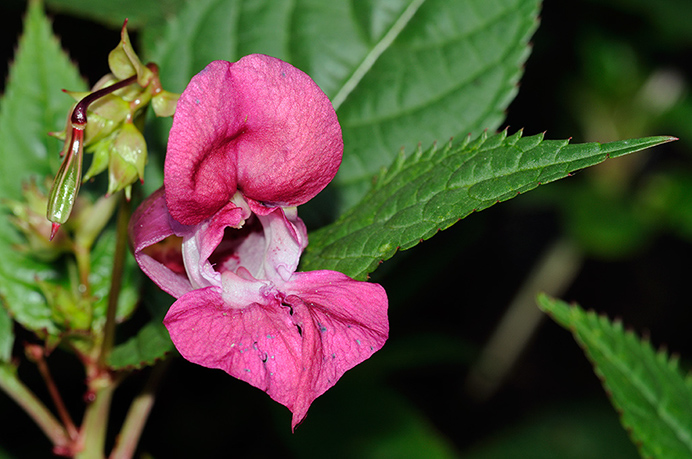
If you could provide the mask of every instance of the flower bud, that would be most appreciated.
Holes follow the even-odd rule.
[[[175,111],[180,94],[171,93],[165,90],[161,90],[153,96],[151,103],[154,111],[157,116],[162,117],[173,116]]]
[[[87,151],[92,150],[88,147],[114,132],[119,125],[130,115],[130,108],[129,103],[122,98],[114,94],[107,94],[90,104],[88,110],[88,122],[85,129],[84,142]],[[89,92],[79,92],[65,91],[77,101],[79,101],[90,94]],[[109,80],[107,86],[118,80]],[[94,86],[95,91],[98,86]],[[70,123],[67,127],[71,127]]]
[[[47,211],[48,219],[53,223],[51,238],[69,216],[81,181],[82,155],[84,150],[95,155],[84,177],[84,182],[109,168],[108,195],[124,189],[129,198],[132,183],[138,178],[143,179],[147,148],[142,134],[144,115],[149,104],[153,104],[155,113],[159,116],[171,116],[175,109],[178,95],[162,90],[158,75],[158,67],[154,64],[143,65],[133,49],[124,21],[121,31],[121,41],[109,54],[109,64],[111,72],[100,79],[90,92],[66,92],[78,101],[72,109],[64,132],[50,134],[65,141],[61,155],[65,158],[57,175],[50,195]]]
[[[55,178],[49,195],[46,215],[48,220],[53,223],[51,234],[51,239],[54,237],[60,225],[65,223],[68,219],[74,205],[75,200],[80,187],[82,165],[83,143],[84,132],[83,128],[73,127],[69,143],[69,148],[66,149],[64,158]]]
[[[146,143],[142,134],[132,123],[125,123],[115,138],[111,148],[109,162],[109,180],[108,193],[111,194],[127,187],[128,187],[138,179],[143,180],[144,173],[144,169],[147,159],[147,154]]]

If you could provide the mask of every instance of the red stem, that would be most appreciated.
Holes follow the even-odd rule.
[[[37,345],[27,345],[27,351],[35,362],[41,375],[43,378],[50,395],[53,401],[59,417],[64,425],[69,436],[74,441],[78,436],[78,431],[68,412],[52,376],[46,361],[43,348]]]

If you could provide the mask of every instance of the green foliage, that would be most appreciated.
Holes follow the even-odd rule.
[[[64,127],[67,113],[74,101],[60,89],[84,90],[85,86],[76,68],[61,49],[38,2],[31,2],[26,16],[24,32],[19,44],[14,63],[11,68],[8,85],[0,106],[0,161],[5,175],[0,183],[0,197],[21,200],[21,184],[34,175],[40,184],[44,177],[52,175],[59,167],[61,144],[48,136],[48,132],[59,131]],[[59,333],[60,325],[42,293],[38,280],[59,286],[69,292],[71,288],[70,283],[75,280],[73,262],[41,262],[30,253],[17,250],[15,246],[23,242],[11,224],[4,223],[0,228],[0,298],[15,320],[28,329],[55,336]],[[92,292],[96,300],[84,319],[72,318],[74,322],[91,321],[93,315],[95,329],[101,329],[104,321],[114,255],[114,234],[111,230],[97,241],[91,260],[91,276]],[[120,297],[117,318],[121,321],[133,311],[137,298],[137,270],[133,260],[129,260]],[[11,325],[7,335],[3,334],[0,358],[7,346],[11,346]],[[0,317],[0,332],[9,326]]]
[[[264,53],[286,60],[309,74],[334,102],[342,127],[345,146],[344,160],[332,187],[338,191],[338,208],[349,208],[359,201],[368,189],[373,175],[393,160],[399,146],[411,150],[420,142],[428,144],[439,139],[479,134],[485,129],[496,130],[504,118],[504,111],[516,93],[516,85],[529,50],[527,43],[536,26],[539,2],[535,0],[510,0],[499,2],[480,0],[381,1],[371,0],[318,2],[314,3],[263,2],[232,0],[203,0],[188,3],[170,23],[163,36],[144,33],[145,56],[160,65],[163,86],[182,91],[192,75],[214,59],[236,60],[245,54]]]
[[[0,182],[0,197],[18,199],[21,195],[21,183],[34,174],[41,179],[57,169],[59,161],[60,142],[48,137],[47,132],[61,130],[64,126],[66,114],[72,103],[69,97],[61,92],[62,87],[81,91],[85,86],[75,67],[61,49],[38,2],[31,2],[25,21],[25,26],[10,73],[5,93],[0,104],[0,160],[2,164],[3,178]],[[21,241],[13,227],[5,222],[0,228],[0,298],[16,320],[29,329],[55,331],[55,327],[50,320],[50,312],[36,285],[36,276],[44,279],[58,277],[58,273],[48,264],[42,263],[15,250],[13,246]]]
[[[108,359],[108,366],[116,370],[139,368],[152,365],[157,361],[164,357],[166,353],[173,351],[174,347],[169,337],[168,332],[160,320],[153,320],[140,329],[137,334],[113,349]]]
[[[610,157],[617,157],[672,140],[668,137],[654,137],[601,144],[596,143],[568,145],[568,141],[544,140],[542,135],[523,137],[520,132],[508,137],[505,132],[488,137],[485,133],[472,142],[467,139],[456,146],[448,145],[439,150],[434,146],[425,151],[420,149],[407,157],[402,153],[392,166],[378,177],[375,186],[358,205],[330,225],[310,234],[310,244],[302,259],[302,270],[331,269],[343,272],[357,279],[365,279],[381,262],[393,256],[396,251],[410,248],[472,213],[509,199],[538,186],[564,177],[576,170],[599,163]]]
[[[38,2],[31,2],[26,15],[23,34],[20,39],[14,62],[11,66],[5,93],[0,104],[0,157],[3,167],[3,179],[0,183],[0,196],[19,199],[22,181],[26,180],[29,174],[37,175],[42,178],[55,172],[60,162],[59,154],[62,143],[49,137],[48,132],[61,130],[65,127],[66,115],[73,100],[67,95],[62,93],[63,88],[79,91],[85,89],[85,83],[80,77],[77,69],[62,50],[59,43],[52,33],[51,26]]]
[[[174,298],[150,282],[145,282],[141,297],[147,299],[142,303],[152,318],[134,334],[115,346],[108,357],[108,365],[112,368],[118,370],[139,368],[154,364],[165,357],[169,353],[174,351],[174,346],[162,321]]]
[[[692,454],[692,377],[683,378],[680,372],[677,358],[670,358],[666,351],[654,351],[649,341],[642,341],[633,332],[624,330],[620,322],[610,322],[606,317],[600,317],[593,312],[586,312],[576,305],[570,306],[563,302],[541,295],[538,299],[539,306],[561,325],[571,331],[591,361],[614,405],[621,414],[621,422],[629,430],[633,440],[639,446],[642,456],[662,459],[689,458]]]
[[[605,192],[597,187],[584,182],[554,194],[556,203],[561,208],[565,224],[565,231],[574,239],[585,254],[603,259],[616,259],[635,252],[645,246],[653,231],[649,223],[647,213],[643,211],[641,204],[629,193],[623,195]],[[612,191],[615,187],[611,187],[606,191]]]
[[[651,213],[650,218],[660,226],[671,231],[688,241],[692,241],[692,207],[689,199],[692,194],[692,173],[688,170],[670,170],[652,177],[643,196],[646,208]]]
[[[94,299],[93,308],[93,318],[92,329],[101,332],[106,320],[108,297],[110,291],[116,236],[114,230],[106,230],[96,243],[92,252],[92,262],[90,278],[90,283]],[[139,299],[139,286],[141,277],[133,256],[128,253],[126,257],[126,264],[116,312],[116,319],[119,324],[132,314]]]

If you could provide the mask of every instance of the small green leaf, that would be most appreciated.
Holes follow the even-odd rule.
[[[152,317],[135,335],[114,347],[108,359],[109,366],[114,369],[124,369],[139,368],[154,364],[175,349],[162,320],[174,299],[152,283],[146,282],[143,294],[144,306]]]
[[[158,360],[162,359],[166,354],[174,350],[174,346],[170,339],[168,332],[161,321],[151,321],[144,326],[137,334],[113,349],[108,359],[108,365],[113,369],[117,370],[124,369],[141,368],[145,366],[152,365]]]
[[[77,90],[85,90],[85,84],[79,76],[78,71],[61,49],[39,2],[31,1],[26,15],[23,34],[20,40],[14,62],[11,67],[5,94],[0,102],[0,160],[4,177],[0,182],[0,198],[21,198],[21,183],[32,175],[38,175],[40,184],[44,177],[57,171],[59,162],[60,142],[47,136],[49,131],[61,131],[72,102],[69,96],[61,92],[62,87]],[[36,285],[36,277],[49,280],[60,276],[49,264],[32,260],[13,248],[21,241],[13,227],[5,222],[0,228],[0,296],[14,319],[29,329],[38,330],[56,331],[44,299]]]
[[[637,444],[643,457],[666,459],[687,458],[692,457],[692,378],[683,378],[678,367],[678,359],[669,357],[665,351],[656,352],[648,341],[642,341],[632,332],[623,330],[621,322],[611,322],[605,317],[600,317],[593,312],[586,312],[576,305],[571,306],[541,294],[538,299],[539,307],[547,313],[558,323],[572,332],[576,340],[580,344],[591,361],[615,407],[621,414],[621,422],[630,433],[633,441]]]
[[[441,149],[434,146],[425,151],[419,150],[407,157],[402,153],[394,163],[378,177],[375,186],[360,203],[333,223],[310,234],[310,243],[302,259],[301,268],[305,270],[326,269],[337,270],[357,279],[364,279],[382,261],[392,257],[396,251],[410,248],[472,213],[509,199],[538,186],[564,177],[576,170],[599,163],[610,157],[616,157],[673,140],[671,137],[653,137],[602,144],[594,143],[569,145],[567,141],[544,140],[542,135],[523,137],[520,132],[508,137],[505,131],[490,137],[484,134],[471,143],[468,138],[458,146],[449,144]]]

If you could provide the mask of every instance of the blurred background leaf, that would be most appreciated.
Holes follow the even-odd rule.
[[[116,2],[105,0],[45,0],[46,6],[53,11],[84,17],[91,20],[102,22],[113,28],[120,28],[127,17],[129,26],[134,28],[151,27],[170,18],[183,7],[187,0],[123,0]]]
[[[552,459],[556,458],[565,459],[629,459],[638,457],[636,447],[630,443],[610,406],[596,403],[592,399],[579,402],[575,401],[558,404],[544,408],[537,408],[527,417],[483,440],[476,446],[460,455],[465,459]]]

